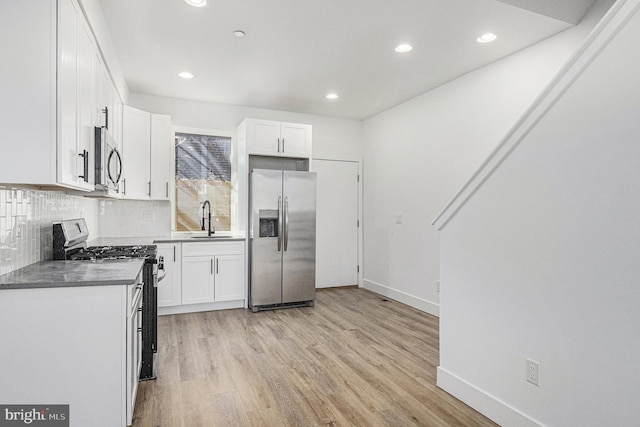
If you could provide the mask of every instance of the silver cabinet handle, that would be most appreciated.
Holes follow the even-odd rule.
[[[109,129],[109,113],[108,106],[104,106],[106,107],[101,111],[104,113],[105,117],[105,126],[103,126],[107,129]]]
[[[148,184],[148,194],[150,198],[151,196],[151,181],[149,181]]]
[[[213,259],[210,259],[210,273],[213,274]]]
[[[168,199],[169,195],[169,183],[167,180],[166,185],[166,196]]]
[[[286,139],[282,138],[282,151],[284,154],[285,150],[285,140]]]
[[[278,238],[277,249],[279,253],[281,251],[282,243],[282,234],[283,230],[282,228],[283,222],[282,217],[283,217],[281,209],[281,196],[279,196],[278,199]]]
[[[280,151],[280,138],[277,139],[278,147],[278,154]]]
[[[173,249],[173,260],[175,264],[176,261],[176,247],[174,244]]]
[[[126,178],[124,178],[122,179],[123,189],[122,194],[125,195],[126,195]]]
[[[220,273],[219,272],[219,260],[220,259],[216,258],[216,274]]]
[[[284,209],[284,251],[287,251],[288,245],[288,226],[289,222],[288,213],[288,197],[285,197],[283,211]]]

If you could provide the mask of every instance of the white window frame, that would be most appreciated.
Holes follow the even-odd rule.
[[[175,183],[176,170],[175,169],[175,141],[176,133],[183,133],[199,135],[216,136],[227,137],[231,138],[231,152],[230,156],[231,166],[231,184],[232,188],[231,197],[231,226],[229,231],[225,231],[215,232],[219,235],[235,235],[238,227],[238,187],[237,170],[238,156],[236,132],[202,128],[172,126],[173,144],[172,182],[173,190],[171,193],[171,229],[173,233],[182,234],[202,234],[207,232],[192,232],[176,231],[176,207],[177,205]]]

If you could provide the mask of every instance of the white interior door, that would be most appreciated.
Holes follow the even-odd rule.
[[[357,266],[358,262],[358,229],[357,225],[358,217],[358,163],[350,161],[314,160],[312,164],[314,170],[317,174],[317,218],[316,241],[316,288],[354,285],[358,284]]]

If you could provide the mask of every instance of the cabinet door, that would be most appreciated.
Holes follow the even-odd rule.
[[[126,376],[127,380],[126,389],[126,411],[127,425],[131,425],[136,398],[142,360],[142,293],[141,291],[134,303],[134,309],[131,316],[127,317],[127,347]]]
[[[214,258],[207,256],[199,256],[195,257],[182,257],[182,304],[194,304],[199,303],[214,302]]]
[[[57,181],[61,184],[72,186],[78,185],[78,136],[77,131],[78,127],[77,114],[77,69],[78,47],[77,41],[79,8],[73,0],[63,0],[59,3],[58,16],[58,132],[57,150],[58,156]]]
[[[123,115],[123,183],[122,190],[124,198],[130,199],[149,200],[150,178],[150,113],[126,106],[124,106]]]
[[[174,145],[171,136],[171,121],[170,116],[153,114],[151,116],[151,200],[169,200],[170,185],[173,174],[173,151]]]
[[[278,122],[262,120],[248,120],[247,122],[248,130],[247,138],[248,152],[250,154],[277,155],[281,152],[280,141],[280,123]]]
[[[311,126],[309,125],[290,123],[281,123],[281,132],[280,136],[281,150],[281,155],[292,157],[311,157]]]
[[[181,300],[180,249],[180,244],[158,244],[158,256],[163,256],[163,263],[166,274],[161,282],[158,283],[157,294],[158,307],[177,306],[181,304]]]
[[[215,257],[215,302],[224,301],[240,300],[244,299],[244,255],[240,254],[235,254],[231,255],[222,255]]]
[[[109,111],[110,131],[113,138],[119,151],[122,151],[122,110],[123,106],[119,94],[113,82],[108,78],[108,83],[110,88],[111,98],[111,107]]]
[[[94,136],[94,80],[94,54],[96,50],[91,30],[81,14],[78,18],[80,22],[78,30],[78,63],[77,85],[78,91],[77,96],[78,131],[77,166],[79,187],[89,190],[94,190],[94,166],[95,151]]]
[[[94,74],[93,78],[94,86],[94,123],[96,127],[101,127],[105,125],[105,116],[103,109],[108,105],[106,92],[107,94],[106,68],[102,59],[100,52],[96,49],[93,56],[93,68]]]
[[[57,145],[58,159],[57,181],[61,184],[85,190],[93,190],[93,121],[94,117],[93,106],[93,67],[95,46],[93,36],[76,0],[62,0],[59,5],[58,16],[59,21],[58,32],[59,49],[58,54],[58,123],[59,129]]]

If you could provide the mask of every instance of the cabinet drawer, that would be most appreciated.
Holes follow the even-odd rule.
[[[235,242],[212,242],[182,243],[182,257],[195,256],[211,256],[227,254],[244,254],[244,241],[237,241]]]

